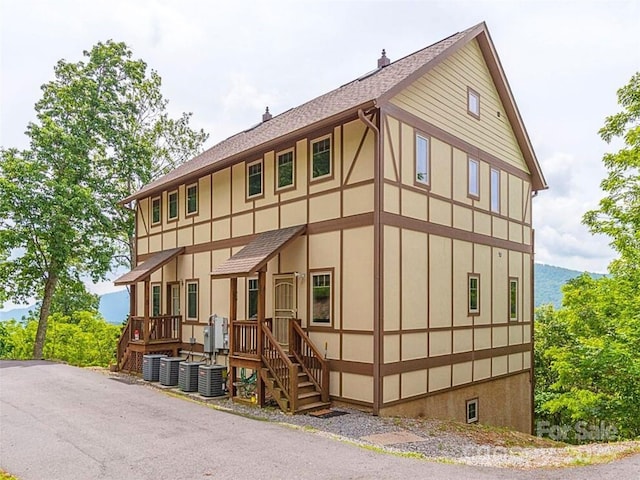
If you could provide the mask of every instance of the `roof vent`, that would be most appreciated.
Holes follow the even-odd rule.
[[[386,57],[386,51],[387,50],[383,49],[381,58],[378,59],[378,64],[377,62],[378,68],[382,68],[387,66],[391,63],[389,59],[389,58]]]
[[[269,107],[266,107],[265,112],[262,116],[262,122],[265,122],[271,119],[272,119],[272,115],[269,111]]]

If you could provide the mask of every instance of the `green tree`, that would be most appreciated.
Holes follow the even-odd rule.
[[[607,118],[604,126],[598,133],[609,144],[615,137],[623,140],[624,145],[618,152],[605,154],[603,162],[607,170],[607,176],[600,184],[606,195],[599,203],[599,208],[585,213],[584,222],[593,233],[605,234],[611,238],[611,245],[621,256],[612,265],[612,269],[618,271],[633,271],[640,268],[640,72],[637,72],[626,85],[618,90],[617,95],[622,111]]]
[[[10,148],[0,149],[0,281],[4,287],[0,292],[0,303],[8,298],[21,303],[32,297],[42,299],[33,352],[34,358],[42,358],[52,300],[60,283],[69,283],[87,274],[95,281],[102,279],[115,264],[130,265],[133,255],[134,211],[118,207],[118,202],[134,190],[199,152],[207,136],[203,132],[190,129],[188,113],[172,120],[166,112],[167,101],[160,94],[161,79],[155,71],[148,72],[145,62],[131,59],[132,53],[125,44],[108,41],[94,46],[91,51],[83,53],[87,60],[71,64],[61,59],[54,69],[55,79],[42,86],[43,95],[35,107],[37,120],[27,127],[30,149],[22,151]]]

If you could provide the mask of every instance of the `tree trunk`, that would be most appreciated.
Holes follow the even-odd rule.
[[[44,344],[46,339],[46,334],[48,323],[48,319],[52,300],[58,280],[58,275],[53,273],[49,275],[45,284],[44,295],[40,311],[38,326],[34,345],[33,356],[34,359],[42,359],[43,357]]]

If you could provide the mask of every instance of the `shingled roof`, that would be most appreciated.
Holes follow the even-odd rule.
[[[422,75],[480,34],[485,34],[488,39],[488,32],[484,22],[458,33],[360,77],[338,88],[272,118],[250,129],[232,136],[214,146],[160,178],[148,184],[132,195],[123,200],[123,204],[139,198],[143,198],[169,187],[192,180],[233,163],[243,160],[249,153],[264,147],[271,142],[319,123],[328,122],[345,114],[375,106],[377,102],[388,98]],[[506,88],[506,98],[501,99],[513,104],[512,113],[516,116],[509,119],[522,127],[522,135],[517,135],[522,150],[530,150],[528,165],[535,177],[539,176],[539,181],[534,180],[534,189],[547,188],[535,157],[505,78],[496,55],[495,60]],[[488,41],[491,53],[495,55],[491,41]],[[510,109],[506,108],[509,117]]]

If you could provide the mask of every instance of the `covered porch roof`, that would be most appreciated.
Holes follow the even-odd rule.
[[[166,250],[154,254],[144,262],[134,268],[129,272],[123,275],[114,281],[114,285],[126,285],[133,284],[145,280],[155,271],[165,265],[176,257],[184,252],[185,246]]]
[[[261,233],[257,235],[254,239],[241,250],[224,262],[213,269],[210,275],[214,278],[227,278],[244,277],[249,276],[263,269],[270,260],[306,230],[306,225],[299,225]]]

